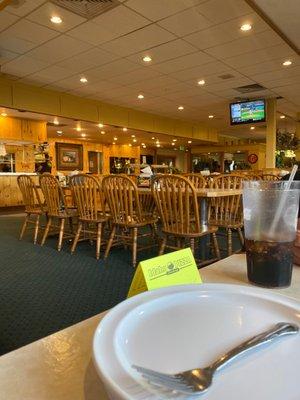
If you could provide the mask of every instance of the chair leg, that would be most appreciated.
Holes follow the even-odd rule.
[[[217,259],[219,260],[221,259],[219,247],[217,239],[216,233],[212,233],[212,237],[214,252]]]
[[[37,242],[38,233],[39,227],[40,216],[41,215],[37,214],[35,225],[34,236],[34,244],[38,243]]]
[[[113,225],[109,239],[105,252],[104,257],[104,259],[106,259],[108,255],[112,245],[116,230],[116,226],[114,225]]]
[[[241,228],[239,228],[237,229],[239,237],[239,238],[242,248],[244,248],[245,242],[243,234]]]
[[[195,239],[193,238],[190,239],[190,244],[193,256],[195,253]]]
[[[228,228],[227,231],[227,254],[228,256],[232,255],[232,232],[231,228]]]
[[[96,259],[99,260],[100,256],[101,237],[102,227],[102,223],[98,223],[97,226],[97,232],[96,249]]]
[[[75,237],[73,241],[73,243],[71,249],[71,254],[73,254],[75,250],[79,239],[83,224],[81,223],[83,222],[79,222],[78,225],[78,226]]]
[[[168,237],[164,236],[161,243],[159,251],[159,255],[162,255],[164,252],[167,240],[167,238]]]
[[[59,238],[57,250],[60,251],[62,247],[62,243],[64,231],[65,222],[65,218],[62,218],[61,221],[60,225]]]
[[[45,242],[48,235],[49,231],[52,221],[52,217],[49,217],[47,223],[44,233],[41,243],[41,246],[43,246]]]
[[[28,221],[30,217],[30,214],[26,214],[26,216],[23,224],[21,230],[19,238],[20,241],[22,239],[26,229]]]
[[[70,231],[73,235],[74,232],[73,221],[72,217],[69,217],[69,220],[68,218],[69,222]]]
[[[132,237],[133,241],[132,256],[132,262],[134,268],[136,266],[137,250],[137,233],[138,229],[135,227],[134,229],[133,227],[133,232]]]

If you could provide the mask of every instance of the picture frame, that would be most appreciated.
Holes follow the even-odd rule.
[[[57,142],[55,146],[56,152],[56,160],[57,170],[68,171],[78,170],[81,171],[83,170],[83,146],[79,144],[67,143],[61,143]]]

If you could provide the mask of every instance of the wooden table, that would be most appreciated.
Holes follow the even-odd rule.
[[[0,357],[0,380],[1,384],[0,395],[0,400],[108,400],[101,382],[95,370],[92,360],[92,340],[95,329],[105,312],[38,341]],[[249,285],[246,275],[246,266],[245,255],[241,254],[228,257],[201,270],[201,275],[204,282]],[[300,301],[300,267],[295,267],[291,287],[284,289],[270,289],[277,293],[291,297]]]

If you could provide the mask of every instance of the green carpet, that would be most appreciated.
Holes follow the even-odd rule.
[[[83,242],[79,243],[75,255],[69,255],[70,244],[65,244],[61,252],[56,251],[57,238],[48,239],[44,247],[32,244],[32,231],[27,232],[22,241],[17,240],[23,216],[0,216],[0,355],[8,352],[53,333],[108,309],[125,299],[134,273],[131,263],[131,252],[120,248],[113,248],[106,262],[102,260],[98,261],[94,258],[95,247]],[[157,255],[156,248],[139,253],[139,260],[146,259]]]

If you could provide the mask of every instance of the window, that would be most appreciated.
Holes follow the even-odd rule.
[[[15,172],[15,153],[9,153],[4,156],[0,156],[0,172]]]

